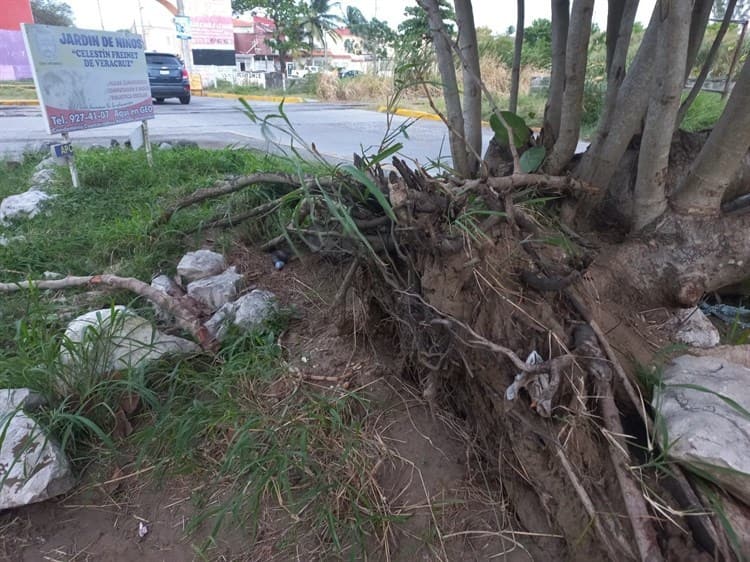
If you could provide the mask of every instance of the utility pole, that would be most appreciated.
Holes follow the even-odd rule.
[[[182,53],[184,62],[188,71],[188,72],[192,72],[192,59],[188,39],[181,39]],[[184,5],[184,0],[176,0],[177,7],[178,11],[177,16],[185,16]]]
[[[143,16],[143,8],[141,0],[138,0],[138,6],[140,19],[141,33],[142,38],[144,46],[144,50],[148,49],[147,48],[147,42]]]

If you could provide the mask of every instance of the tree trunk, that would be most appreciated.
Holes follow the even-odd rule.
[[[742,163],[745,155],[750,147],[750,110],[750,58],[745,64],[724,110],[700,153],[671,200],[675,209],[687,214],[715,214],[719,211],[723,195],[729,185],[730,181]]]
[[[550,152],[559,135],[561,112],[561,105],[557,102],[562,98],[565,86],[566,47],[569,24],[569,0],[552,0],[551,61],[551,68],[550,83],[546,105],[542,136],[545,148]]]
[[[619,20],[614,21],[608,17],[607,44],[608,51],[607,74],[608,80],[604,103],[600,117],[600,122],[608,122],[616,108],[620,88],[625,78],[626,72],[627,56],[631,38],[633,25],[639,2],[635,0],[622,0]],[[611,57],[609,52],[610,44],[610,23],[612,27],[612,50]]]
[[[477,39],[471,0],[455,0],[456,21],[458,29],[458,47],[462,55],[463,81],[464,88],[463,99],[463,116],[467,147],[467,157],[470,175],[475,175],[478,170],[481,158],[482,144],[482,95],[480,83],[481,77]]]
[[[607,22],[606,35],[606,73],[608,78],[610,76],[615,49],[620,36],[620,30],[623,17],[626,0],[608,0]]]
[[[710,49],[705,62],[688,96],[682,103],[678,113],[677,126],[681,123],[690,107],[701,90],[706,78],[717,55],[724,37],[730,24],[737,0],[729,0],[726,11],[716,37]]]
[[[666,0],[660,0],[660,4],[664,6],[661,13],[667,16],[662,23],[662,31],[658,38],[656,55],[657,75],[656,85],[657,89],[649,104],[639,156],[634,199],[634,229],[639,230],[661,215],[667,209],[667,201],[665,189],[669,155],[683,85],[690,28],[690,5],[686,2],[670,2]]]
[[[685,80],[687,80],[695,63],[696,58],[703,40],[713,5],[713,0],[695,0],[692,11],[690,27],[690,37],[687,52],[685,75]]]
[[[645,33],[637,54],[630,67],[620,88],[614,105],[615,109],[608,115],[604,113],[601,117],[591,144],[575,171],[576,175],[585,181],[601,188],[606,188],[620,161],[634,135],[639,131],[648,106],[653,75],[653,54],[656,48],[659,31],[658,4],[654,9],[649,27]]]
[[[514,54],[512,66],[510,95],[509,104],[509,112],[517,113],[517,104],[520,79],[521,59],[525,20],[524,12],[525,4],[524,0],[517,0],[517,16],[514,47]]]
[[[547,163],[547,171],[552,174],[559,174],[567,166],[575,152],[579,138],[583,96],[591,23],[594,0],[574,0],[566,49],[566,68],[565,87],[561,104],[561,120],[559,136]]]
[[[451,46],[440,13],[438,0],[418,0],[418,4],[427,12],[429,26],[435,49],[439,71],[442,81],[443,94],[446,106],[447,124],[449,131],[449,141],[454,170],[460,177],[470,177],[470,171],[467,158],[464,123],[459,92]]]

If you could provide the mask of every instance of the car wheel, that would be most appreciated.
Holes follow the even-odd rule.
[[[158,104],[160,104],[164,102],[164,98],[155,98],[155,102]]]
[[[191,103],[190,102],[191,97],[188,94],[187,96],[183,96],[179,98],[180,103],[184,105],[187,104]]]

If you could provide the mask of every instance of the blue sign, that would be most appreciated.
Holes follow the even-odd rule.
[[[51,153],[54,157],[59,158],[69,158],[73,156],[73,150],[72,143],[69,142],[65,143],[54,144],[50,146]]]

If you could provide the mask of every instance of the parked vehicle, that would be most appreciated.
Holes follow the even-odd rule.
[[[313,65],[307,65],[302,68],[295,69],[291,72],[290,77],[297,78],[302,78],[309,74],[315,74],[320,72],[320,67]]]
[[[156,103],[161,103],[167,98],[178,98],[181,104],[190,104],[190,86],[188,73],[183,63],[176,55],[166,53],[146,52],[146,57],[151,93]]]
[[[363,72],[358,70],[352,69],[350,70],[344,70],[340,71],[339,77],[343,79],[348,78],[350,78],[358,76],[363,75]]]

